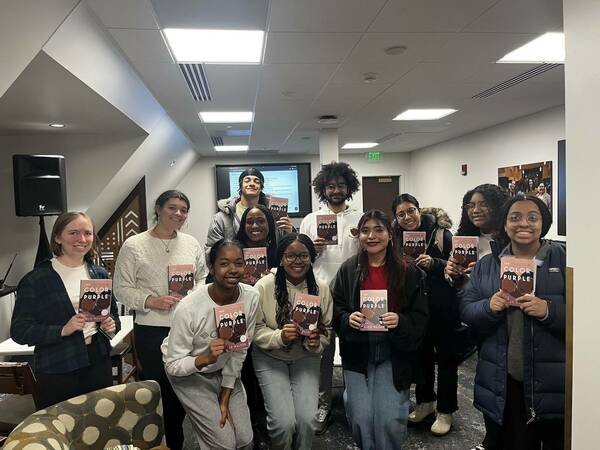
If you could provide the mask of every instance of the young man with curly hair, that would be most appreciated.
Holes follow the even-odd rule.
[[[315,276],[328,284],[332,282],[340,265],[347,259],[357,253],[358,247],[358,231],[357,226],[363,212],[346,204],[358,190],[360,185],[356,172],[345,162],[332,162],[323,166],[312,182],[315,194],[317,194],[322,205],[318,211],[311,213],[304,218],[300,226],[300,232],[308,235],[313,241],[318,254],[313,266]],[[321,362],[319,405],[316,418],[316,433],[321,434],[325,432],[331,419],[331,392],[333,369],[333,362],[335,351],[335,334],[330,336],[330,344],[323,352]],[[322,214],[336,214],[338,238],[336,245],[324,245],[324,239],[317,236],[317,216]]]

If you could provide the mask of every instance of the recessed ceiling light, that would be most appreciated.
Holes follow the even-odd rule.
[[[565,54],[564,33],[553,32],[549,32],[537,38],[509,53],[499,60],[498,63],[565,63]]]
[[[226,64],[257,64],[261,63],[263,51],[264,31],[260,30],[223,30],[189,29],[166,28],[163,31],[169,46],[177,63],[203,63]]]
[[[248,151],[248,145],[223,145],[221,146],[214,146],[215,151],[223,152]]]
[[[244,112],[199,112],[199,116],[204,123],[249,123],[253,121],[253,112],[249,111]]]
[[[65,126],[64,124],[60,123],[50,123],[49,126],[53,128],[64,128]]]
[[[436,120],[454,113],[458,111],[455,109],[409,109],[398,115],[392,120]]]
[[[344,149],[359,149],[372,148],[378,146],[379,144],[375,142],[358,142],[356,143],[347,143],[341,148]]]

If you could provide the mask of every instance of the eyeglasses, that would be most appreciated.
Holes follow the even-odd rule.
[[[507,218],[507,221],[513,224],[517,224],[522,222],[522,221],[524,217],[527,223],[532,225],[536,224],[541,220],[541,216],[539,214],[533,213],[528,214],[525,216],[519,213],[512,213],[514,214],[510,214]]]
[[[413,216],[417,213],[418,209],[415,207],[411,207],[404,211],[402,211],[396,214],[396,217],[400,219],[404,219],[407,215]]]
[[[310,254],[308,253],[295,254],[293,253],[284,253],[283,255],[286,262],[291,263],[295,262],[298,258],[300,261],[305,263],[310,261],[311,259]]]
[[[464,210],[471,211],[475,209],[488,210],[490,209],[486,202],[481,202],[477,203],[468,203],[463,206]]]

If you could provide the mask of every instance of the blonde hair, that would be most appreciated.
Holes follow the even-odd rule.
[[[80,217],[84,218],[90,222],[94,231],[92,246],[84,258],[93,258],[97,256],[96,243],[97,245],[97,238],[93,221],[88,215],[82,212],[65,212],[58,217],[54,224],[50,238],[52,251],[55,256],[61,256],[63,253],[62,246],[56,240],[65,229],[68,224]]]

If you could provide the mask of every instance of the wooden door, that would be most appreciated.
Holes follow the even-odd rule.
[[[379,209],[383,211],[389,216],[391,215],[391,206],[394,199],[400,192],[399,176],[377,176],[373,177],[362,177],[362,190],[363,212],[373,209]]]

